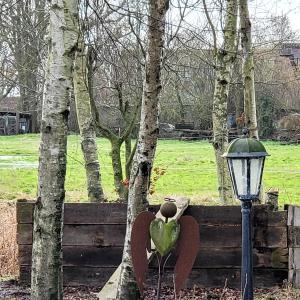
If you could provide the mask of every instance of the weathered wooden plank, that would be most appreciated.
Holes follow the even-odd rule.
[[[126,204],[112,203],[65,203],[64,220],[64,224],[126,224],[126,218],[127,206]],[[17,202],[17,220],[19,224],[22,223],[28,224],[33,222],[32,215],[33,213],[34,203],[30,202]]]
[[[300,288],[300,218],[300,207],[294,206],[287,206],[288,218],[287,225],[288,223],[288,240],[289,254],[288,279],[292,284],[294,288]]]
[[[86,245],[99,247],[116,246],[123,246],[126,227],[125,225],[120,225],[116,224],[114,225],[65,225],[63,231],[63,245],[67,246],[68,245]],[[19,224],[17,238],[18,244],[32,244],[32,224]]]
[[[65,225],[64,228],[63,245],[88,245],[101,247],[108,246],[122,246],[123,244],[125,234],[126,226],[117,224],[115,225]],[[220,226],[200,225],[200,242],[202,247],[222,248],[229,247],[235,247],[239,248],[241,244],[241,226]],[[254,247],[262,247],[287,248],[287,231],[286,227],[256,227],[253,229]],[[17,233],[18,244],[32,244],[32,224],[19,224],[18,227],[18,235]]]
[[[300,207],[298,206],[294,206],[288,205],[287,208],[288,217],[287,224],[289,226],[300,226]]]
[[[199,224],[214,225],[237,225],[241,224],[241,210],[240,206],[189,206],[184,214],[187,214],[192,216],[196,219]],[[287,211],[280,211],[274,212],[268,209],[268,206],[262,205],[258,205],[253,207],[252,220],[253,218],[253,226],[266,226],[264,225],[273,226],[286,226],[287,218]]]
[[[195,285],[202,287],[223,287],[226,279],[229,287],[240,288],[240,269],[193,269],[186,283],[186,286],[191,288]],[[115,270],[115,268],[100,268],[78,267],[64,267],[64,286],[77,286],[82,285],[101,288],[106,283],[110,276]],[[281,283],[288,278],[288,271],[280,269],[254,269],[254,283],[255,287],[270,287],[283,284]],[[20,281],[23,284],[29,284],[30,280],[30,268],[27,266],[21,266]],[[148,276],[148,285],[155,287],[157,283],[157,270],[150,269]],[[172,272],[167,272],[164,278],[164,284],[172,285]]]
[[[107,281],[116,269],[114,268],[102,268],[81,267],[67,266],[63,268],[63,282],[64,286],[78,286],[82,285],[90,287],[97,287],[102,288]],[[30,266],[20,266],[20,273],[19,282],[22,284],[30,284]]]
[[[241,248],[201,248],[200,246],[199,252],[195,261],[193,268],[240,268],[241,264]],[[288,248],[260,248],[258,249],[253,249],[253,266],[257,268],[266,268],[287,269],[288,263]],[[172,267],[176,264],[176,257],[172,255],[165,266]],[[151,262],[151,266],[157,266],[157,262],[158,261],[154,260]]]
[[[65,213],[64,224],[126,224],[126,212],[127,208],[125,204],[111,203],[103,203],[99,204],[95,203],[65,203]],[[199,224],[214,225],[237,225],[241,224],[241,215],[239,206],[189,206],[184,214],[192,215],[197,221]],[[260,205],[253,207],[253,226],[285,226],[287,222],[287,211],[282,211],[274,212],[268,209],[268,206]],[[18,223],[32,223],[32,215],[34,203],[30,202],[17,202],[17,217]],[[151,206],[149,211],[157,212],[160,206]]]
[[[68,266],[117,267],[121,262],[123,247],[100,247],[102,248],[85,246],[63,246],[63,265]],[[223,248],[217,249],[200,247],[199,252],[194,264],[194,268],[239,268],[241,264],[241,248]],[[287,268],[288,264],[288,248],[277,248],[273,249],[269,248],[260,248],[258,249],[253,249],[253,263],[254,267],[269,268]],[[19,265],[31,265],[31,245],[19,245]],[[176,258],[172,255],[167,264],[167,266],[174,266],[176,262]],[[153,259],[152,266],[156,266],[156,260]]]
[[[288,247],[295,248],[300,247],[300,227],[288,226]]]
[[[200,228],[200,242],[202,247],[222,248],[231,247],[235,247],[239,248],[241,245],[241,226],[215,226],[202,225]],[[286,227],[266,227],[268,228],[254,227],[253,230],[253,248],[262,247],[287,248],[287,232]]]
[[[266,227],[261,226],[257,227],[253,227],[253,247],[257,248],[260,247],[274,247],[287,248],[287,227]]]
[[[300,288],[300,270],[298,269],[289,269],[288,272],[288,281],[292,284],[294,288]]]
[[[123,247],[102,247],[80,246],[63,246],[63,266],[79,266],[102,267],[117,267],[121,262]],[[19,245],[19,264],[24,266],[27,265],[31,265],[31,253],[32,249],[31,245]]]

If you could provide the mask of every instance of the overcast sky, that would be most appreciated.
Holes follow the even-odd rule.
[[[251,12],[252,16],[258,18],[262,19],[266,17],[274,16],[287,15],[290,21],[292,29],[300,31],[300,0],[250,0]]]

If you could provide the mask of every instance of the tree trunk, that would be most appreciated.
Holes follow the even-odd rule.
[[[95,131],[93,118],[91,110],[88,78],[87,59],[87,49],[84,44],[83,36],[81,34],[75,57],[74,80],[74,91],[77,115],[78,122],[81,138],[81,146],[84,157],[87,181],[87,185],[88,197],[90,202],[103,202],[105,198],[101,184],[100,166],[98,158],[96,139],[96,135]]]
[[[31,300],[55,300],[63,298],[62,281],[62,241],[63,209],[65,194],[64,186],[66,167],[67,135],[67,125],[69,109],[70,92],[72,88],[72,73],[76,43],[78,38],[75,26],[78,22],[78,9],[76,0],[53,0],[50,4],[50,26],[49,37],[50,37],[48,58],[47,75],[44,92],[43,105],[42,128],[40,148],[38,199],[35,206],[34,217],[32,261]]]
[[[121,147],[122,143],[118,138],[116,139],[110,139],[111,145],[111,156],[113,169],[114,181],[115,189],[119,196],[119,200],[122,202],[126,202],[127,200],[127,195],[128,193],[127,188],[124,184],[123,179],[123,174],[121,158]]]
[[[130,176],[131,164],[130,162],[132,150],[131,138],[130,136],[126,139],[125,140],[125,171],[126,179],[129,180]]]
[[[132,300],[138,298],[138,292],[132,269],[131,251],[130,246],[132,223],[139,212],[147,209],[148,205],[148,199],[147,199],[150,181],[151,171],[153,163],[159,130],[158,121],[158,107],[159,93],[161,89],[161,80],[160,80],[165,30],[165,20],[166,14],[169,4],[167,0],[149,0],[148,37],[148,42],[145,72],[145,78],[143,86],[143,91],[140,126],[137,148],[134,159],[132,164],[129,188],[127,220],[127,225],[120,278],[119,282],[117,299],[122,300]]]
[[[236,57],[236,45],[237,23],[237,0],[226,0],[226,17],[224,31],[224,43],[222,49],[215,49],[216,74],[213,103],[213,133],[214,137],[213,144],[215,152],[217,170],[219,195],[221,202],[228,204],[233,201],[233,197],[229,174],[226,162],[222,156],[228,147],[228,137],[227,114],[227,108],[230,80],[231,82],[231,74],[234,61]]]
[[[256,111],[255,89],[254,74],[254,64],[252,44],[251,27],[251,23],[249,15],[248,6],[248,0],[240,0],[239,4],[240,18],[240,23],[241,41],[243,56],[243,61],[242,72],[243,76],[244,98],[244,103],[245,123],[249,130],[250,136],[258,139],[258,131]]]

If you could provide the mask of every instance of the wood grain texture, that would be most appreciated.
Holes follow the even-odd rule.
[[[120,264],[122,255],[123,247],[103,247],[79,246],[63,246],[63,265],[68,266],[113,267],[116,267]],[[239,268],[241,264],[241,248],[216,248],[216,249],[200,247],[197,257],[194,264],[194,268]],[[257,268],[281,268],[286,269],[288,265],[287,253],[289,249],[285,248],[260,248],[256,249],[253,249],[253,265]],[[19,264],[25,266],[31,264],[31,245],[19,245]],[[176,262],[175,257],[171,256],[167,264],[168,267],[174,266]],[[156,260],[152,260],[151,266],[156,266],[157,264]]]
[[[64,224],[126,224],[126,212],[127,208],[126,204],[110,203],[66,203],[65,207]],[[190,215],[194,217],[199,224],[212,225],[237,225],[241,224],[241,212],[240,206],[190,206],[185,210],[184,215]],[[263,205],[253,206],[253,226],[286,226],[288,211],[280,211],[274,212],[268,209],[268,207]],[[17,219],[18,223],[23,223],[27,224],[32,223],[32,217],[34,202],[17,202]],[[159,206],[156,205],[149,208],[151,212],[157,213]]]
[[[122,246],[124,241],[125,232],[126,230],[125,225],[115,224],[117,225],[65,225],[63,230],[64,234],[63,241],[63,245],[86,245],[102,247],[107,246]],[[200,228],[200,237],[201,245],[206,248],[210,247],[215,248],[237,247],[238,249],[241,245],[241,226],[216,226],[202,225]],[[260,247],[287,248],[287,231],[286,227],[268,227],[264,228],[258,227],[254,227],[253,232],[254,240],[253,247]],[[18,234],[17,236],[18,244],[32,244],[32,224],[18,224]]]
[[[126,214],[127,208],[126,204],[112,203],[65,203],[64,220],[64,224],[126,224]],[[17,221],[20,225],[20,223],[28,224],[32,223],[32,217],[34,206],[34,202],[17,202]]]
[[[63,232],[63,245],[90,246],[102,247],[115,246],[123,246],[126,226],[117,224],[115,225],[64,225]],[[17,238],[18,244],[32,244],[32,224],[19,224]]]
[[[126,225],[126,204],[68,203],[65,206],[63,249],[64,254],[65,282],[69,285],[87,284],[93,286],[103,286],[121,262]],[[241,215],[239,206],[189,206],[183,214],[194,216],[199,223],[200,235],[200,247],[189,282],[191,284],[196,281],[204,286],[223,286],[226,276],[231,280],[234,286],[234,280],[239,284],[239,271],[241,259]],[[289,269],[290,278],[294,278],[294,283],[300,282],[300,251],[300,227],[286,226],[288,219],[288,213],[294,212],[293,207],[286,211],[275,212],[268,210],[266,206],[255,206],[253,212],[253,240],[254,244],[253,261],[258,280],[262,280],[260,284],[265,286],[279,283],[283,277],[287,278]],[[19,258],[21,267],[21,278],[28,278],[31,257],[32,237],[32,215],[34,202],[17,202]],[[150,211],[156,213],[160,206],[151,206]],[[173,268],[175,261],[172,257],[167,266]],[[289,224],[295,224],[293,217],[289,215]],[[153,260],[151,267],[155,266],[155,260]]]
[[[63,246],[63,266],[75,266],[98,267],[117,267],[121,262],[123,247],[103,247],[81,246]],[[32,249],[31,245],[19,245],[19,264],[23,266],[29,266],[31,263],[31,251]]]
[[[240,287],[240,269],[193,269],[186,283],[185,287],[193,287],[195,284],[201,287],[223,287],[226,280],[229,287],[238,288]],[[64,266],[64,286],[77,286],[82,285],[102,288],[106,282],[117,268],[100,268],[78,267],[74,267]],[[254,269],[254,287],[270,287],[283,284],[283,280],[288,278],[288,271],[280,269]],[[27,266],[21,266],[21,270],[20,283],[25,284],[29,284],[30,280],[30,268]],[[157,271],[151,268],[147,276],[147,285],[156,286],[157,282]],[[164,278],[164,284],[172,286],[172,273],[167,271],[167,272]]]

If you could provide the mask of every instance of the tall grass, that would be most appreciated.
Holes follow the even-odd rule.
[[[7,277],[14,276],[12,277],[18,276],[19,269],[18,266],[18,253],[16,237],[17,226],[16,213],[16,206],[14,202],[10,203],[0,203],[0,277]]]

